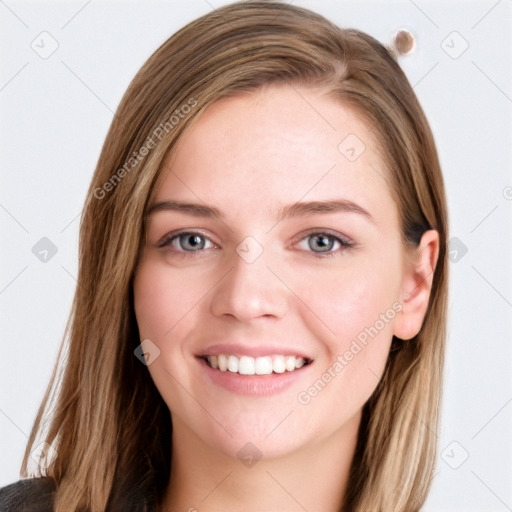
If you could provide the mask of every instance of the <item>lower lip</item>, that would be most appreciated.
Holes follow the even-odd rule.
[[[242,375],[228,371],[220,371],[209,366],[204,359],[198,359],[206,374],[213,383],[222,387],[227,390],[241,395],[264,396],[268,396],[282,392],[291,386],[305,375],[312,364],[304,366],[291,372],[287,371],[280,374],[275,373],[260,376]]]

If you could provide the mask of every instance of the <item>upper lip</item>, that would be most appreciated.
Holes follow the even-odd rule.
[[[277,345],[267,344],[254,344],[248,345],[237,343],[215,343],[217,344],[210,345],[197,354],[198,357],[204,357],[223,354],[226,355],[234,355],[239,357],[243,356],[258,357],[276,355],[292,356],[301,357],[307,360],[313,360],[312,356],[299,348],[285,347]]]

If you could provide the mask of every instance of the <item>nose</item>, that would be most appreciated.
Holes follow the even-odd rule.
[[[289,291],[279,275],[279,263],[270,257],[269,251],[265,250],[254,260],[247,258],[242,251],[235,251],[229,260],[229,271],[213,291],[211,299],[211,313],[217,317],[232,317],[240,321],[245,322],[264,317],[282,318],[286,313],[288,307]]]

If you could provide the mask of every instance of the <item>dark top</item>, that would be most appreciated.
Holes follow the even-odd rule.
[[[54,480],[48,477],[40,477],[21,480],[0,489],[0,512],[54,512],[53,503],[56,486]],[[156,508],[154,498],[150,495],[142,497],[142,493],[136,490],[133,494],[123,495],[122,505],[109,504],[109,510],[117,512],[156,512]],[[130,504],[127,510],[126,503]]]
[[[53,512],[53,495],[55,487],[53,479],[47,478],[32,478],[18,481],[0,489],[0,512]]]

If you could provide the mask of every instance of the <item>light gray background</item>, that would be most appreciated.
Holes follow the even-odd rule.
[[[122,94],[143,62],[168,37],[187,22],[225,3],[217,0],[149,1],[28,2],[0,0],[0,45],[1,166],[0,219],[3,246],[0,279],[2,349],[0,361],[0,487],[18,479],[19,466],[26,441],[49,378],[64,329],[76,282],[78,225],[82,205],[105,135]],[[306,1],[296,1],[292,3],[312,8],[342,26],[359,28],[388,44],[398,28],[409,28],[417,38],[416,52],[400,60],[429,118],[438,146],[446,182],[451,224],[451,270],[450,322],[438,468],[425,511],[512,511],[512,387],[511,383],[512,295],[510,264],[512,223],[511,126],[512,113],[511,46],[512,1]],[[42,263],[31,250],[42,237],[50,239],[59,251]],[[57,43],[56,52],[47,55]]]

